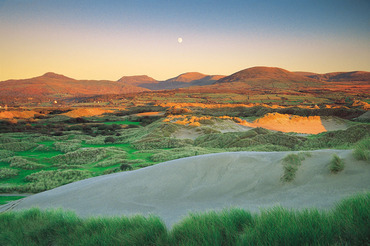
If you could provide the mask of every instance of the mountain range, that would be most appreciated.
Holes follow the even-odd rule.
[[[26,79],[14,80],[9,80],[0,82],[0,99],[35,98],[47,99],[77,97],[86,97],[96,95],[137,93],[154,90],[167,90],[190,87],[194,88],[226,90],[228,89],[243,90],[290,88],[305,88],[303,87],[317,88],[324,87],[327,83],[344,82],[355,82],[370,85],[370,72],[360,71],[319,74],[307,72],[291,72],[282,68],[272,67],[253,67],[239,71],[228,76],[218,75],[208,75],[196,72],[183,73],[176,77],[163,81],[158,81],[146,75],[134,76],[124,76],[117,81],[101,80],[78,80],[50,72],[38,77]]]
[[[184,88],[194,86],[200,86],[209,85],[226,76],[221,75],[206,75],[201,73],[195,72],[187,72],[189,73],[184,73],[176,77],[163,81],[158,81],[152,78],[145,75],[135,76],[125,76],[118,80],[118,82],[124,83],[128,85],[132,85],[152,90],[166,90],[171,89]]]

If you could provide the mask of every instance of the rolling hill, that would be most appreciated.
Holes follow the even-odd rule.
[[[370,72],[360,71],[354,71],[350,72],[337,72],[321,74],[308,75],[308,77],[316,79],[321,81],[334,82],[353,81],[359,81],[357,82],[364,81],[369,82],[370,80]]]
[[[45,98],[53,99],[73,97],[81,97],[95,95],[135,93],[145,91],[147,91],[147,89],[134,86],[135,85],[123,84],[106,80],[76,80],[62,75],[49,72],[41,76],[28,79],[0,81],[0,98],[13,98],[13,100],[22,100],[22,98],[26,98],[30,100],[35,99],[47,99]]]
[[[238,85],[239,87],[241,82],[244,87],[265,88],[289,88],[293,85],[294,86],[319,86],[320,84],[318,80],[288,71],[280,68],[274,67],[253,67],[242,70],[231,75],[223,78],[217,81],[216,84],[235,83],[239,83]]]
[[[184,88],[192,86],[198,86],[209,85],[226,76],[218,75],[206,75],[201,73],[195,72],[187,72],[189,73],[184,73],[177,76],[164,81],[158,81],[150,77],[145,75],[135,76],[123,76],[118,82],[124,83],[128,85],[133,85],[144,88],[152,90],[166,90],[173,89]]]

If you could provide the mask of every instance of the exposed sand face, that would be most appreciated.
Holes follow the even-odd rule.
[[[15,118],[22,119],[32,118],[36,115],[34,114],[39,114],[35,111],[3,111],[1,112],[0,113],[0,119],[11,119]]]
[[[137,116],[160,116],[164,115],[164,112],[142,112],[144,113],[139,113],[135,115]]]
[[[268,113],[263,117],[252,122],[241,122],[240,124],[245,126],[254,127],[260,127],[272,130],[284,132],[292,132],[308,134],[316,134],[327,131],[340,130],[346,129],[347,127],[346,123],[342,120],[331,117],[327,117],[313,116],[305,117],[293,115],[286,114],[272,113]]]
[[[338,201],[348,196],[356,193],[370,190],[370,165],[364,162],[355,160],[349,150],[319,150],[311,151],[312,156],[303,161],[297,172],[295,180],[287,184],[281,183],[280,178],[283,172],[281,159],[291,152],[238,152],[213,154],[180,159],[133,171],[119,173],[92,178],[63,186],[55,189],[30,196],[18,202],[8,204],[0,207],[0,212],[10,208],[14,210],[25,209],[36,206],[43,208],[62,208],[76,211],[80,216],[103,215],[113,215],[154,214],[159,215],[169,227],[192,211],[203,211],[211,209],[220,209],[232,206],[244,208],[257,213],[260,208],[265,208],[277,205],[299,209],[313,207],[324,209],[330,208]],[[334,153],[345,159],[345,168],[340,174],[330,174],[328,165]]]
[[[112,110],[108,110],[97,108],[79,108],[60,115],[65,115],[74,118],[81,117],[85,117],[96,116],[101,115],[105,113],[110,113],[114,112]]]

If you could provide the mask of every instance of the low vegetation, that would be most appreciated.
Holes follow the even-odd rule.
[[[39,192],[55,188],[59,186],[73,182],[91,177],[91,172],[84,170],[57,170],[53,171],[42,171],[35,173],[29,175],[24,178],[31,183],[26,186],[26,190],[30,192]]]
[[[0,168],[0,179],[6,179],[11,177],[16,176],[19,174],[19,170],[7,168]]]
[[[305,159],[304,154],[290,154],[283,158],[282,163],[284,171],[283,176],[282,174],[281,181],[284,182],[290,182],[294,180],[295,176],[299,166],[301,165],[301,161]]]
[[[9,157],[1,160],[2,162],[6,162],[10,163],[10,167],[13,167],[28,170],[40,169],[41,168],[45,166],[32,161],[28,160],[24,158],[17,156],[12,156],[14,157]]]
[[[345,164],[344,165],[344,160],[339,157],[338,155],[334,154],[330,163],[330,164],[329,168],[330,172],[335,174],[340,172],[343,171]]]
[[[360,194],[342,201],[332,210],[321,211],[316,209],[296,210],[285,209],[280,207],[262,210],[260,214],[252,214],[246,210],[235,208],[223,210],[217,212],[213,211],[202,213],[190,214],[181,221],[174,225],[172,229],[167,229],[165,225],[160,218],[153,216],[146,217],[139,215],[131,217],[114,217],[80,218],[73,213],[60,210],[50,210],[42,211],[35,208],[24,211],[0,213],[0,245],[70,245],[72,241],[79,245],[285,245],[367,245],[370,239],[369,229],[370,209],[368,205],[370,201],[370,193],[366,194]]]
[[[359,160],[370,161],[370,138],[365,138],[357,143],[356,145],[353,153],[356,159]]]
[[[315,135],[302,135],[270,131],[262,128],[255,128],[249,131],[235,132],[224,132],[215,125],[226,121],[216,116],[226,116],[252,118],[277,109],[257,106],[252,108],[238,107],[212,109],[202,108],[194,108],[186,113],[187,119],[199,119],[200,127],[176,124],[167,120],[169,116],[141,117],[134,112],[149,112],[156,108],[163,112],[166,108],[151,106],[129,108],[101,116],[71,118],[56,114],[63,111],[54,111],[35,120],[20,120],[16,123],[11,123],[7,121],[0,121],[0,168],[15,169],[18,174],[0,180],[0,192],[29,192],[55,186],[53,185],[35,188],[29,185],[30,181],[25,177],[42,171],[62,171],[73,170],[88,171],[90,176],[97,176],[109,173],[132,170],[153,165],[160,162],[199,155],[229,151],[302,151],[327,148],[346,149],[356,148],[353,153],[356,158],[369,161],[369,153],[370,125],[365,123],[352,122],[351,127],[345,130],[326,132]],[[194,132],[193,139],[178,138],[179,132]],[[290,171],[281,179],[287,181],[297,167],[287,166]],[[296,109],[301,115],[311,114],[312,109]],[[330,109],[322,109],[320,113],[329,115]],[[343,114],[352,114],[352,111],[344,110]],[[229,123],[235,124],[229,117],[225,117]],[[333,109],[338,115],[341,110]],[[181,115],[176,115],[172,117],[184,117]]]

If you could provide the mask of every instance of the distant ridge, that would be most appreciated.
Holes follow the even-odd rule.
[[[201,73],[195,72],[187,72],[189,73],[184,73],[177,76],[164,81],[158,81],[146,75],[132,76],[124,76],[117,81],[129,85],[133,85],[144,88],[152,90],[165,90],[183,88],[194,86],[199,86],[210,85],[212,84],[221,78],[226,77],[222,75],[206,75]]]
[[[74,97],[80,97],[96,95],[135,93],[145,91],[147,91],[147,89],[129,85],[121,84],[113,81],[103,80],[76,80],[63,75],[49,72],[41,76],[27,79],[15,80],[9,80],[0,82],[0,97],[13,98],[15,100],[24,98],[43,99],[49,98],[50,99]]]
[[[131,85],[138,86],[142,85],[143,84],[147,84],[158,83],[158,81],[146,75],[139,75],[135,76],[124,76],[117,81],[120,82]]]
[[[346,81],[370,81],[370,72],[360,71],[353,71],[351,72],[337,72],[321,74],[310,75],[307,77],[309,77],[320,80],[321,81],[335,82]]]
[[[229,76],[220,79],[217,83],[233,82],[296,82],[307,81],[312,82],[317,80],[310,78],[294,73],[284,69],[275,67],[251,67],[253,68],[248,68],[235,73]]]

